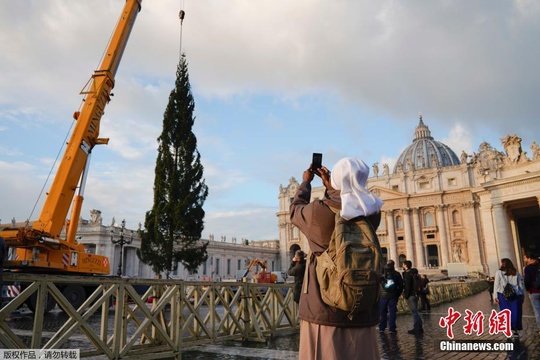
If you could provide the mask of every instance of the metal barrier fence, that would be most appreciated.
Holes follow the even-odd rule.
[[[297,307],[293,300],[292,284],[269,284],[226,282],[189,282],[174,280],[70,276],[4,273],[4,283],[19,283],[24,286],[20,294],[0,310],[0,342],[5,349],[80,349],[81,358],[97,356],[110,359],[147,358],[179,358],[183,349],[190,346],[231,339],[258,341],[265,341],[272,335],[299,329]],[[10,327],[6,320],[12,312],[25,304],[32,296],[35,302],[32,333],[21,334]],[[93,290],[77,310],[59,289],[59,285],[82,285]],[[65,321],[57,330],[43,329],[47,305],[52,298],[65,313]]]
[[[478,293],[487,290],[489,285],[486,280],[476,279],[478,280],[466,281],[467,282],[453,281],[431,282],[428,285],[429,291],[428,298],[432,306],[467,297]],[[410,312],[409,308],[406,301],[403,297],[400,297],[398,304],[398,313],[404,314]]]

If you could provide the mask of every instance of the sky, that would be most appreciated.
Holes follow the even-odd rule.
[[[420,113],[435,139],[449,146],[459,156],[462,150],[472,154],[484,140],[502,152],[501,137],[514,134],[522,138],[523,150],[529,152],[532,141],[540,142],[540,70],[540,2],[533,0],[423,1],[321,0],[144,0],[116,75],[114,95],[101,121],[100,137],[110,138],[109,145],[93,148],[81,216],[88,220],[92,209],[101,210],[104,224],[125,219],[127,228],[136,229],[152,206],[157,141],[169,95],[173,88],[181,51],[186,57],[195,105],[195,132],[209,194],[204,204],[205,226],[202,237],[257,240],[278,239],[277,211],[280,185],[287,186],[292,176],[301,181],[302,171],[310,165],[312,152],[323,152],[323,164],[330,168],[340,157],[359,157],[369,165],[388,163],[391,169],[402,151],[412,143]],[[80,108],[83,97],[80,92],[98,65],[124,5],[125,0],[0,0],[0,222],[36,220],[55,173],[55,159],[62,154],[73,122],[72,113]],[[182,25],[177,15],[182,8],[186,14]]]

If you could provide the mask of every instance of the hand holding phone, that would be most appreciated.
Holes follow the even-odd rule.
[[[322,154],[320,153],[313,153],[312,162],[310,167],[310,171],[314,174],[318,176],[320,176],[320,175],[317,170],[322,167]]]

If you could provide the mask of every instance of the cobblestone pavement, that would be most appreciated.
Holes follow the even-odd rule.
[[[526,295],[523,310],[523,329],[518,340],[509,339],[502,333],[489,335],[489,317],[493,309],[498,312],[498,307],[489,301],[488,291],[463,299],[433,307],[429,313],[422,313],[424,324],[424,335],[411,335],[406,332],[412,328],[412,315],[400,315],[397,320],[398,334],[379,333],[379,347],[382,358],[390,360],[398,359],[402,360],[431,359],[513,359],[517,360],[534,359],[540,359],[540,338],[538,334],[533,312],[528,298]],[[250,360],[261,359],[298,359],[298,333],[290,336],[281,336],[271,340],[268,344],[240,344],[231,342],[196,348],[184,353],[182,359],[186,360],[203,359]],[[493,344],[501,344],[512,347],[513,350],[474,352],[443,351],[440,347],[442,341],[452,341],[447,337],[446,329],[439,325],[440,319],[447,316],[449,307],[460,313],[461,317],[452,326],[455,343],[462,340]],[[484,329],[483,333],[478,336],[476,331],[467,336],[464,331],[466,310],[470,310],[474,314],[481,311],[484,317],[483,323]]]
[[[407,334],[406,330],[412,328],[412,315],[398,316],[398,335],[392,336],[387,333],[379,333],[381,354],[384,359],[514,359],[540,359],[540,338],[530,301],[526,295],[523,307],[523,329],[520,333],[519,341],[508,337],[501,333],[489,335],[489,318],[492,310],[499,311],[498,306],[490,302],[488,291],[463,299],[457,300],[453,302],[436,306],[428,313],[422,313],[424,324],[424,334],[418,336]],[[439,323],[442,317],[447,317],[449,306],[462,315],[452,327],[455,343],[463,340],[468,341],[483,342],[498,346],[502,345],[514,349],[506,351],[465,352],[445,351],[441,349],[441,341],[451,341],[447,335],[447,328],[440,327]],[[483,324],[483,333],[479,335],[473,331],[471,335],[465,334],[464,326],[468,323],[464,320],[467,309],[474,314],[481,310],[484,317]]]

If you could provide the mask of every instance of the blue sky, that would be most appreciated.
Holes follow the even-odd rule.
[[[412,142],[420,113],[435,139],[449,145],[456,153],[477,151],[482,140],[503,151],[500,139],[510,133],[522,137],[523,150],[529,152],[532,141],[540,142],[539,120],[540,4],[534,0],[507,1],[497,0],[469,1],[271,0],[144,0],[116,77],[115,95],[102,118],[100,136],[110,138],[109,145],[94,148],[81,216],[88,219],[92,209],[100,209],[105,223],[125,218],[129,228],[136,228],[151,207],[154,167],[163,113],[174,84],[180,49],[179,9],[187,11],[182,30],[182,49],[186,54],[195,104],[195,131],[209,189],[203,238],[209,235],[254,239],[276,239],[279,184],[286,186],[292,176],[300,180],[303,169],[309,165],[312,151],[324,153],[323,164],[330,166],[343,156],[358,156],[370,165],[376,162],[393,164],[402,150]],[[0,219],[4,222],[26,220],[37,203],[32,219],[38,218],[43,197],[37,201],[42,187],[51,187],[45,180],[72,124],[71,116],[83,100],[79,93],[99,63],[125,0],[70,1],[66,0],[0,1],[0,69]]]

